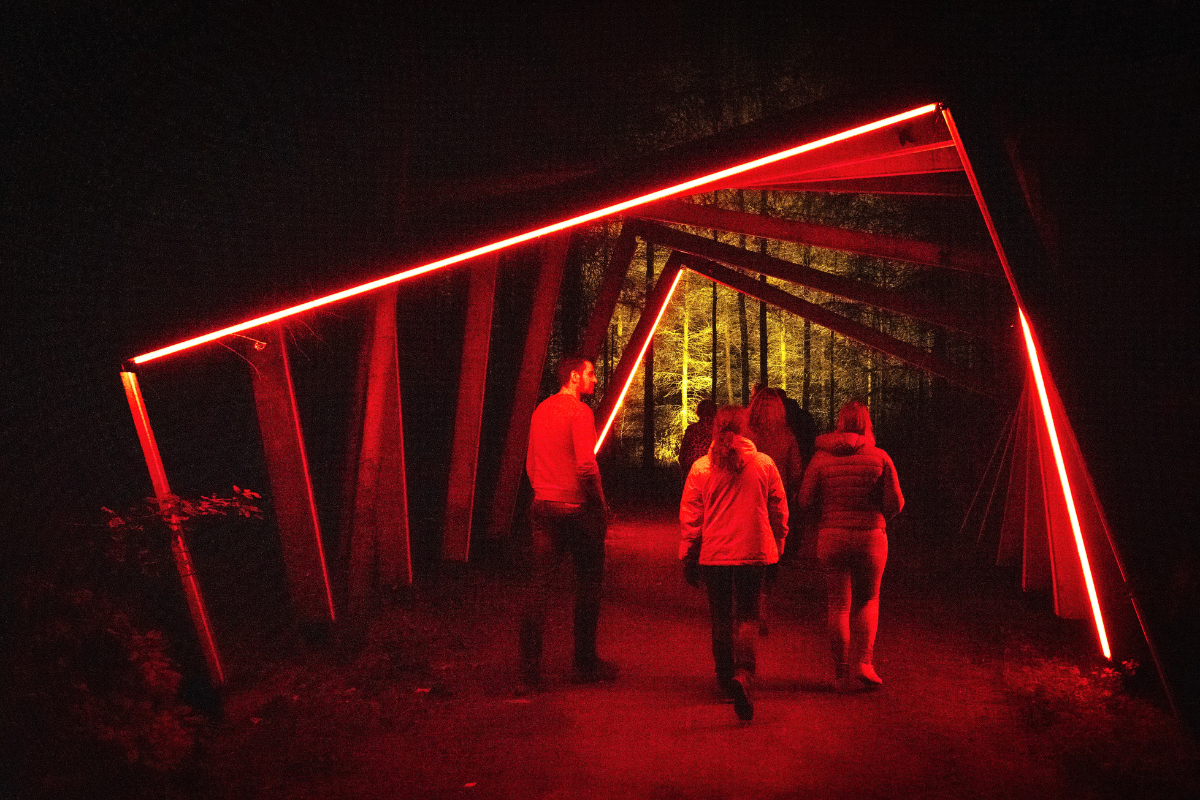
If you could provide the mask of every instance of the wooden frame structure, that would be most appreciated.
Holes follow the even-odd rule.
[[[672,151],[618,172],[586,177],[511,203],[501,215],[509,235],[463,233],[469,249],[355,287],[148,352],[127,364],[127,372],[191,348],[361,294],[382,290],[443,267],[470,261],[474,271],[459,397],[444,557],[460,561],[469,557],[483,388],[477,367],[486,356],[498,253],[536,241],[547,242],[488,524],[491,535],[504,535],[513,520],[529,420],[545,360],[571,230],[603,218],[625,220],[581,343],[585,352],[598,355],[639,238],[671,252],[600,404],[601,443],[684,267],[987,396],[1005,393],[1004,382],[976,374],[751,276],[760,275],[974,336],[1010,341],[1020,319],[1025,392],[1007,453],[1015,455],[1006,497],[1003,559],[1022,551],[1031,581],[1044,585],[1048,574],[1059,614],[1092,617],[1100,650],[1110,658],[1109,623],[1137,612],[1089,475],[1037,339],[1036,329],[1055,301],[1038,274],[1042,266],[1027,207],[983,114],[964,114],[972,123],[960,130],[947,105],[883,97],[865,101],[832,101]],[[994,249],[987,252],[707,208],[686,198],[720,189],[769,189],[773,191],[900,193],[975,200]],[[797,264],[705,239],[680,228],[700,228],[774,239],[992,279],[1007,301],[996,317],[981,319]],[[152,476],[163,472],[147,444],[153,439],[134,379],[125,383]],[[295,536],[290,523],[280,517],[281,537]],[[396,386],[396,433],[403,450]]]

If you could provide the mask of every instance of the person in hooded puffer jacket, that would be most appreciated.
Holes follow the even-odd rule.
[[[679,552],[688,584],[706,587],[712,620],[712,647],[718,684],[732,698],[738,719],[749,720],[754,716],[749,686],[755,669],[760,594],[766,565],[777,563],[788,531],[788,507],[783,483],[775,463],[746,437],[746,410],[737,406],[725,406],[717,412],[713,426],[713,441],[708,453],[695,462],[686,479],[680,508],[681,540]]]
[[[860,401],[849,401],[839,411],[836,431],[816,437],[817,450],[806,470],[800,492],[799,507],[819,512],[817,552],[826,580],[828,604],[828,628],[835,669],[835,690],[845,692],[875,689],[883,684],[873,665],[873,650],[878,624],[880,586],[887,558],[886,520],[898,515],[904,504],[894,464],[886,452],[875,446],[869,411]]]

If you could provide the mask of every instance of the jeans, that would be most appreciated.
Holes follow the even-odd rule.
[[[603,509],[596,503],[575,504],[541,500],[534,500],[530,512],[532,539],[529,559],[532,573],[521,621],[520,640],[522,674],[528,679],[536,678],[540,673],[545,622],[551,602],[568,558],[573,563],[574,625],[574,665],[577,670],[593,669],[598,661],[596,645],[605,552],[606,521]]]
[[[838,674],[843,676],[854,664],[872,664],[874,644],[878,626],[880,585],[887,558],[888,543],[884,529],[865,530],[847,529],[824,529],[819,532],[818,555],[825,577],[828,602],[828,628],[831,649]]]
[[[701,575],[707,591],[712,621],[712,649],[718,683],[725,688],[736,675],[747,685],[756,668],[756,638],[758,634],[759,603],[766,566],[761,564],[744,565],[700,565]]]

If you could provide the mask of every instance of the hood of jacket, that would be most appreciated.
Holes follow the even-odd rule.
[[[846,432],[832,432],[819,435],[816,440],[816,448],[828,452],[834,455],[849,455],[865,447],[873,447],[875,443],[873,436]]]

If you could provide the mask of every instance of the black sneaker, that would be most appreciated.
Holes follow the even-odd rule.
[[[603,682],[613,682],[618,678],[619,668],[613,663],[597,658],[594,662],[584,667],[576,666],[573,678],[574,682],[580,684],[593,684]]]
[[[746,721],[752,720],[754,712],[753,705],[742,679],[735,677],[731,683],[730,688],[732,693],[735,713],[739,720]]]

